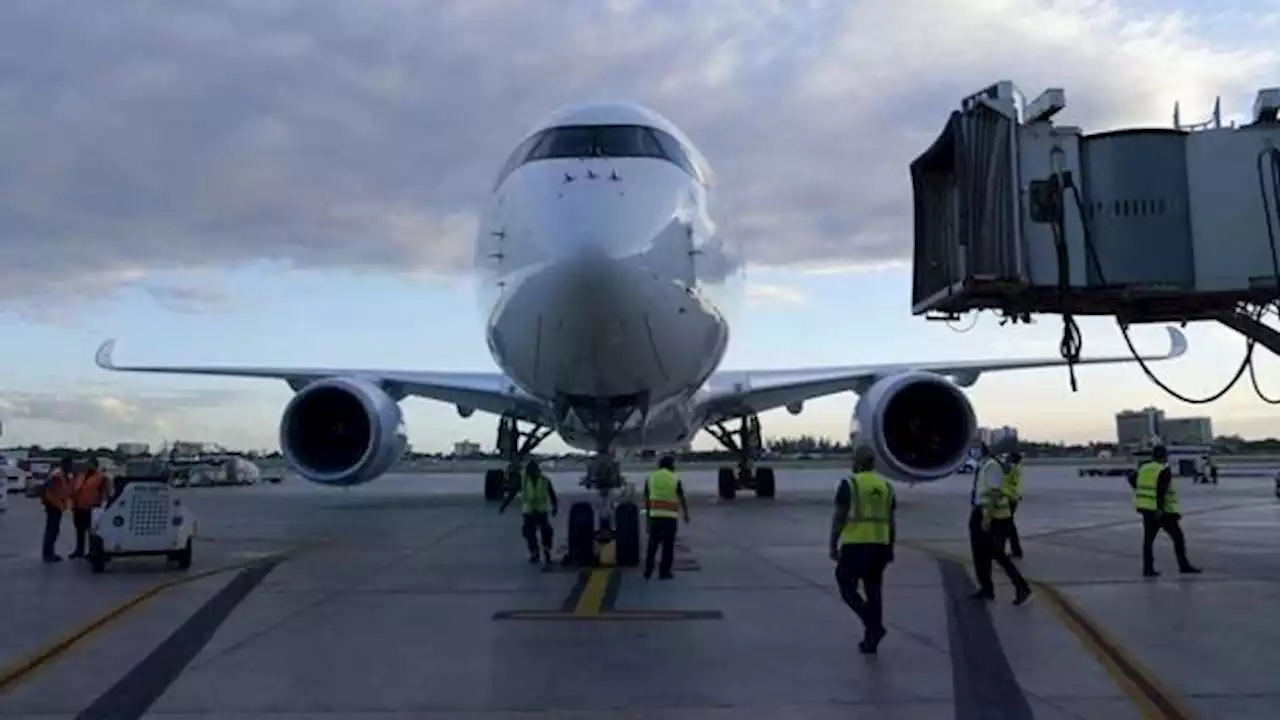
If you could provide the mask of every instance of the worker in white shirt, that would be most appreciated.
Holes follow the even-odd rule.
[[[1004,491],[1005,469],[986,444],[979,445],[980,454],[971,492],[971,513],[969,521],[969,533],[976,578],[980,589],[972,596],[976,599],[991,600],[995,597],[992,575],[992,561],[998,563],[1014,585],[1015,591],[1014,605],[1021,605],[1029,599],[1031,594],[1030,586],[1005,552],[1011,514],[1008,495]]]

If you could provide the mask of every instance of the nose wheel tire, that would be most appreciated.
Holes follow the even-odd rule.
[[[634,567],[640,564],[640,510],[634,502],[623,502],[618,504],[614,511],[616,564],[621,567]]]
[[[570,508],[567,526],[567,535],[568,547],[567,556],[568,564],[581,567],[594,564],[595,521],[595,510],[589,502],[580,501],[574,503]]]

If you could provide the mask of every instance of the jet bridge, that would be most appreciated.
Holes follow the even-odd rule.
[[[1182,126],[1176,105],[1172,127],[1116,130],[1091,134],[1051,121],[1066,105],[1064,90],[1050,88],[1030,103],[1011,81],[1001,81],[963,99],[936,141],[910,165],[914,199],[914,241],[913,314],[949,321],[983,309],[997,312],[1005,321],[1028,322],[1036,314],[1061,315],[1064,320],[1063,357],[1076,360],[1082,343],[1074,316],[1112,316],[1127,337],[1130,324],[1214,320],[1246,335],[1248,352],[1236,379],[1248,368],[1255,342],[1280,355],[1280,334],[1262,320],[1280,305],[1280,107],[1280,88],[1259,90],[1249,124],[1223,126],[1219,102],[1210,121],[1196,126]]]

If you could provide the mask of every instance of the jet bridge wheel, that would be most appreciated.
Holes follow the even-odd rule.
[[[738,483],[736,473],[734,468],[726,467],[721,467],[718,471],[718,496],[723,500],[733,500],[735,497]]]
[[[614,511],[615,537],[615,564],[620,567],[634,567],[640,564],[640,514],[638,506],[629,500],[618,503]]]
[[[490,469],[485,471],[484,482],[484,497],[486,501],[498,501],[502,499],[502,494],[505,477],[505,472],[501,469]]]

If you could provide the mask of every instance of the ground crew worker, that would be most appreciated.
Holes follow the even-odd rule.
[[[976,599],[990,600],[995,598],[992,571],[993,560],[1000,565],[1015,587],[1014,605],[1021,605],[1030,598],[1031,588],[1005,552],[1004,545],[1007,540],[1010,515],[1009,499],[1003,488],[1005,470],[986,444],[979,445],[980,454],[971,492],[971,513],[969,521],[969,533],[976,577],[980,588],[971,596]]]
[[[1142,565],[1144,577],[1155,577],[1160,574],[1154,569],[1153,552],[1153,542],[1160,530],[1164,530],[1172,540],[1180,572],[1188,574],[1196,574],[1202,571],[1190,563],[1186,555],[1185,539],[1180,527],[1180,506],[1177,486],[1167,462],[1167,449],[1162,445],[1153,446],[1150,460],[1141,464],[1136,475],[1134,486],[1134,504],[1143,521]]]
[[[883,622],[882,588],[885,569],[893,560],[896,535],[896,496],[892,485],[874,470],[874,452],[866,446],[860,446],[855,450],[852,475],[840,482],[836,496],[829,543],[830,558],[837,562],[835,576],[841,597],[859,618],[864,626],[864,636],[859,645],[860,652],[872,655],[887,632]],[[865,599],[858,593],[859,582],[864,589]]]
[[[1023,553],[1019,535],[1016,525],[1016,514],[1019,503],[1022,498],[1021,487],[1023,473],[1021,453],[1014,451],[1009,453],[1006,467],[1004,468],[1003,487],[1009,499],[1010,511],[1010,516],[1008,524],[1008,535],[1009,553],[1012,558],[1023,558]]]
[[[537,564],[540,558],[538,536],[541,535],[541,559],[545,567],[551,565],[551,553],[554,533],[549,518],[558,515],[558,499],[550,479],[542,473],[537,461],[529,460],[520,486],[511,490],[500,506],[499,510],[501,514],[518,493],[521,497],[523,521],[522,533],[527,543],[530,564]]]
[[[62,460],[59,468],[55,469],[49,474],[40,487],[40,496],[45,515],[45,521],[42,545],[42,558],[45,563],[60,562],[63,558],[56,553],[56,544],[60,531],[63,513],[68,507],[73,490],[74,466],[71,457]]]
[[[77,473],[74,479],[71,501],[72,518],[75,535],[75,550],[69,557],[80,558],[85,556],[85,541],[91,525],[92,509],[100,507],[108,496],[109,491],[107,477],[100,471],[96,458],[90,460],[88,468],[82,473]]]
[[[651,579],[659,547],[662,552],[659,567],[659,580],[671,579],[674,554],[674,545],[681,515],[685,523],[689,522],[687,503],[682,485],[675,473],[675,461],[672,455],[664,455],[659,462],[659,467],[646,480],[644,491],[644,501],[646,510],[648,539],[644,575],[645,580]]]

